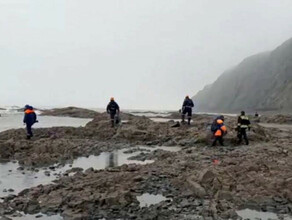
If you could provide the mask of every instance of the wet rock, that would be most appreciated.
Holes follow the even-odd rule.
[[[225,200],[229,201],[233,200],[233,196],[231,192],[227,191],[225,191],[221,190],[217,192],[216,197],[217,200]]]
[[[32,200],[28,202],[24,210],[25,212],[31,214],[38,213],[40,210],[40,206],[38,202],[39,201],[33,200]]]
[[[236,220],[240,218],[239,217],[235,210],[233,209],[229,210],[228,210],[224,212],[220,215],[223,219],[232,219]]]
[[[45,171],[44,173],[46,176],[50,176],[51,175],[50,171]]]
[[[92,118],[101,113],[96,112],[92,110],[80,108],[74,107],[67,107],[65,108],[54,109],[48,110],[42,110],[42,111],[41,115],[48,116],[57,116],[83,118]]]
[[[207,194],[205,189],[198,183],[194,181],[195,178],[193,177],[191,177],[187,179],[188,184],[189,184],[191,189],[196,197],[200,198],[204,198]]]
[[[85,170],[86,175],[87,174],[94,172],[94,169],[91,167]]]
[[[73,173],[77,172],[81,172],[85,169],[79,167],[75,167],[75,168],[70,169],[65,172],[68,173]]]
[[[205,170],[203,170],[200,174],[199,178],[199,182],[203,185],[211,185],[215,177],[216,177],[214,173],[211,171],[207,169]]]
[[[140,182],[144,180],[145,179],[141,176],[137,176],[132,179],[136,182]]]

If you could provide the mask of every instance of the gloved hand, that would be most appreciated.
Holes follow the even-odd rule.
[[[40,121],[36,120],[35,123],[38,123]]]

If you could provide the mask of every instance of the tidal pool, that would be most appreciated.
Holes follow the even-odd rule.
[[[134,148],[127,148],[110,152],[104,152],[97,156],[92,155],[88,157],[79,157],[69,164],[68,163],[63,166],[56,164],[53,169],[45,168],[41,168],[38,170],[31,170],[23,168],[19,169],[19,164],[16,162],[12,162],[0,163],[0,197],[8,196],[10,194],[17,194],[23,190],[29,188],[37,186],[41,184],[48,184],[61,176],[68,170],[74,168],[81,168],[85,170],[92,167],[92,168],[100,170],[105,168],[112,167],[120,166],[124,164],[146,164],[154,162],[153,160],[137,161],[139,160],[130,160],[127,158],[140,154],[144,149],[151,151],[158,149],[169,151],[177,151],[181,149],[178,147],[154,147],[138,146],[135,152],[126,154],[124,152],[130,149],[136,149]]]
[[[162,195],[158,194],[159,195],[148,194],[150,193],[146,193],[144,194],[140,195],[142,196],[137,196],[137,200],[140,202],[140,207],[148,207],[148,206],[157,204],[163,201],[165,201],[168,199]]]

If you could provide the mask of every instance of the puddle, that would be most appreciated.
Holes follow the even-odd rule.
[[[29,188],[37,186],[41,184],[48,184],[59,177],[68,170],[74,168],[83,168],[84,171],[89,168],[100,169],[104,169],[109,167],[113,167],[120,166],[124,164],[146,164],[154,162],[153,160],[138,161],[136,160],[129,160],[130,157],[135,156],[141,153],[141,151],[136,151],[129,154],[125,154],[124,152],[130,149],[136,149],[134,148],[124,148],[126,149],[116,150],[112,152],[104,152],[97,156],[92,155],[88,157],[80,157],[74,160],[72,164],[66,164],[65,166],[52,170],[45,168],[41,168],[38,172],[29,170],[18,170],[20,164],[11,162],[4,163],[0,163],[0,197],[7,196],[10,194],[17,194],[23,190]],[[180,147],[155,147],[137,146],[137,148],[144,149],[152,151],[158,149],[175,152],[181,149]]]
[[[150,193],[146,193],[140,196],[137,196],[137,199],[140,203],[140,207],[148,207],[148,206],[157,204],[163,201],[169,200],[167,198],[163,196],[158,194],[159,195],[148,194]]]
[[[177,119],[165,118],[150,118],[151,120],[155,122],[166,123],[170,121],[179,122],[181,122],[181,119]]]
[[[34,219],[47,220],[63,220],[63,218],[59,215],[54,215],[50,216],[40,213],[33,215],[32,215],[21,213],[22,216],[20,217],[16,217],[12,216],[14,217],[9,216],[9,218],[12,218],[14,220],[30,220]]]
[[[287,220],[292,220],[292,217],[287,216],[283,216],[283,218],[279,218],[277,215],[277,214],[270,212],[262,212],[254,210],[249,209],[245,209],[243,210],[237,211],[237,214],[244,219],[257,220],[276,220],[280,219]]]

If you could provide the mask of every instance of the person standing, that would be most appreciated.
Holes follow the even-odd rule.
[[[250,120],[249,120],[248,116],[246,116],[244,111],[242,111],[240,116],[238,118],[238,128],[237,126],[238,132],[238,144],[241,144],[242,140],[243,137],[247,146],[248,144],[249,146],[249,141],[247,135],[247,129],[250,130],[251,126]]]
[[[227,134],[227,129],[225,125],[224,124],[224,116],[218,116],[220,117],[216,118],[211,127],[211,131],[213,132],[214,136],[214,140],[212,146],[216,146],[218,140],[221,146],[224,146],[224,141],[223,136]]]
[[[193,103],[192,99],[189,98],[189,96],[186,96],[182,106],[182,123],[186,122],[185,121],[185,115],[187,114],[188,120],[188,124],[189,126],[191,121],[192,115],[192,108],[194,107],[194,103]]]
[[[115,124],[115,119],[117,115],[118,118],[120,111],[120,109],[118,104],[116,103],[114,98],[113,97],[110,99],[110,103],[107,105],[107,109],[106,109],[108,114],[110,114],[111,124],[113,128]]]
[[[33,137],[32,127],[34,123],[38,122],[37,119],[36,113],[35,112],[32,106],[28,105],[25,105],[24,110],[24,116],[23,123],[26,124],[27,136],[28,141],[32,137]]]

